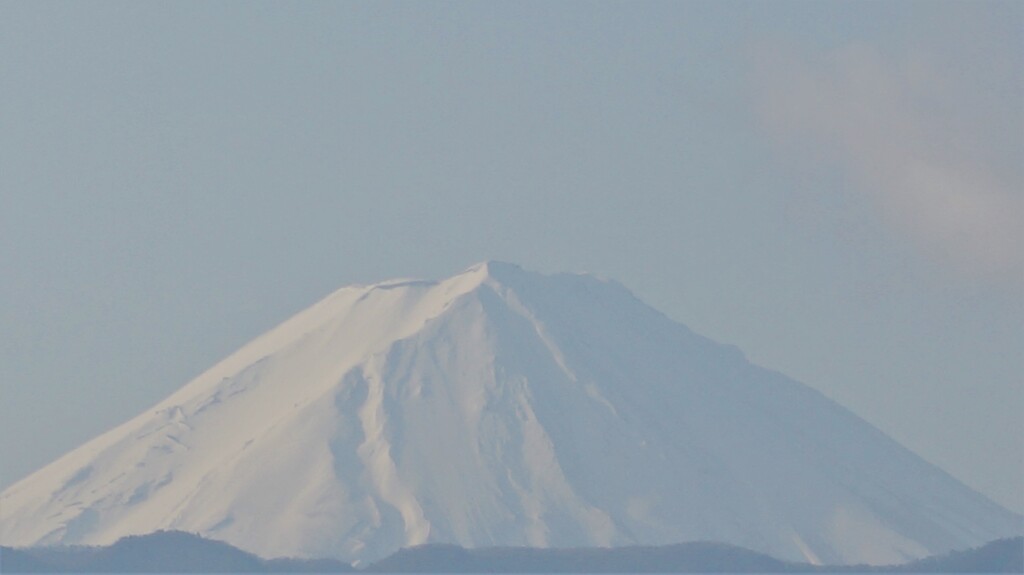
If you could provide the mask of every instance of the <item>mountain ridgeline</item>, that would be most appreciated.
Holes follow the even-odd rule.
[[[1024,573],[1024,537],[996,541],[981,547],[898,565],[878,567],[861,566],[819,566],[781,561],[765,555],[733,546],[714,543],[692,543],[667,546],[588,549],[491,548],[471,550],[449,545],[428,545],[399,551],[358,571],[369,573],[766,573],[830,573],[895,572],[920,573]],[[63,547],[16,549],[0,547],[0,573],[345,573],[358,572],[351,565],[337,560],[263,559],[223,543],[180,532],[161,532],[148,535],[124,538],[110,547]]]
[[[193,532],[263,556],[327,558],[366,566],[408,547],[439,544],[471,548],[584,548],[665,546],[684,541],[716,541],[794,563],[888,565],[1020,535],[1022,520],[910,452],[867,423],[807,386],[748,362],[738,349],[706,339],[636,299],[623,285],[585,274],[535,274],[509,264],[485,262],[443,281],[399,280],[343,288],[249,343],[152,408],[53,462],[0,494],[0,545],[110,545],[124,537],[168,529]]]

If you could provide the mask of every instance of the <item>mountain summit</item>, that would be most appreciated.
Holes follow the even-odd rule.
[[[123,536],[165,529],[196,532],[265,556],[331,557],[369,562],[403,547],[427,543],[453,543],[468,547],[501,546],[567,547],[716,541],[735,544],[786,559],[828,563],[895,563],[1019,533],[1022,520],[901,447],[869,424],[804,385],[749,363],[737,349],[705,339],[634,298],[623,285],[586,275],[540,275],[509,264],[486,261],[444,281],[399,280],[341,289],[243,347],[154,407],[66,455],[0,494],[0,545],[109,544]]]

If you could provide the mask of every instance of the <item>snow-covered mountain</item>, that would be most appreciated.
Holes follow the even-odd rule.
[[[444,281],[394,281],[339,290],[239,350],[153,408],[75,450],[0,494],[0,544],[19,546],[54,543],[110,544],[122,536],[169,529],[197,532],[264,556],[316,556],[368,562],[410,545],[443,541],[468,546],[597,546],[674,543],[701,540],[728,542],[786,559],[831,563],[894,563],[1019,533],[1023,521],[914,455],[859,418],[808,387],[749,363],[737,349],[705,339],[637,300],[620,284],[585,275],[539,275],[508,264],[487,262]]]

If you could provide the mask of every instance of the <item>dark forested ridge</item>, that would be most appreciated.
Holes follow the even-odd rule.
[[[570,549],[494,548],[469,550],[450,545],[430,545],[402,550],[370,566],[367,571],[387,573],[412,572],[447,572],[460,573],[483,572],[518,573],[656,573],[681,572],[726,573],[782,572],[807,571],[809,566],[782,562],[769,556],[726,544],[708,543],[688,543],[676,545],[652,547],[590,548]]]
[[[264,573],[297,573],[301,572],[330,573],[353,572],[352,567],[346,563],[330,560],[277,559],[266,560],[222,542],[205,539],[197,535],[176,531],[161,531],[149,535],[125,537],[108,547],[46,547],[22,549],[0,548],[0,573]]]
[[[815,566],[804,563],[791,563],[732,545],[702,542],[652,547],[626,547],[606,549],[555,549],[499,548],[469,550],[449,545],[430,545],[402,550],[370,566],[367,571],[386,573],[413,572],[429,573],[434,572],[463,573],[478,572],[517,573],[854,573],[877,572],[932,573],[1024,573],[1024,537],[995,541],[978,548],[931,557],[901,565],[874,567],[862,565],[846,566]]]
[[[967,573],[1024,573],[1024,536],[995,541],[978,548],[931,557],[902,565],[882,567],[852,566],[818,566],[786,562],[742,548],[718,543],[691,543],[652,547],[558,549],[506,548],[467,549],[451,545],[427,545],[402,550],[361,570],[370,573],[458,573],[462,572],[527,573],[815,573],[842,572]],[[58,547],[15,549],[0,546],[0,573],[341,573],[358,571],[344,562],[327,559],[310,560],[282,558],[267,560],[224,543],[181,532],[169,531],[123,538],[109,547]]]
[[[931,557],[915,561],[895,569],[901,572],[918,573],[1024,573],[1024,536],[994,541],[981,547],[964,551],[955,551],[945,555]]]

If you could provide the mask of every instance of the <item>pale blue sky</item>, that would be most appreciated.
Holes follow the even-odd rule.
[[[446,277],[479,260],[497,258],[542,271],[590,271],[618,279],[652,305],[709,337],[740,346],[751,359],[814,386],[998,502],[1024,512],[1024,225],[1023,4],[918,2],[149,3],[4,2],[0,33],[0,488],[152,404],[248,340],[339,286],[401,276]]]

